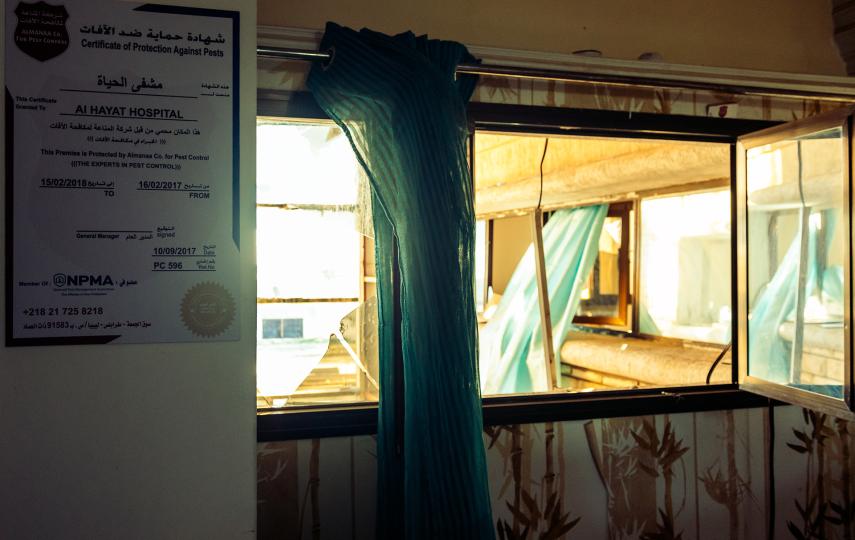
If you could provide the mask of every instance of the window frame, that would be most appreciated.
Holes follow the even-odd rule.
[[[630,273],[636,270],[632,267],[638,265],[637,256],[635,261],[630,262],[630,228],[634,227],[638,231],[637,227],[630,223],[630,216],[633,210],[637,211],[637,204],[633,201],[619,201],[621,202],[610,203],[606,217],[618,217],[621,221],[621,244],[618,250],[618,313],[616,317],[602,316],[590,316],[574,315],[573,324],[596,326],[626,327],[629,322],[631,330],[636,328],[628,319],[630,302],[635,305],[631,300],[636,300],[639,296],[630,293]]]
[[[356,297],[261,297],[256,293],[256,306],[264,304],[294,304],[353,303],[362,304],[365,300],[365,291],[367,283],[376,283],[376,276],[368,276],[366,272],[365,260],[366,240],[365,236],[360,235],[359,242],[358,289]],[[309,204],[282,202],[262,203],[255,201],[255,209],[264,208],[277,209],[281,211],[297,211],[342,212],[353,211],[357,210],[357,205]],[[262,114],[262,108],[259,104],[255,120],[266,119],[273,121],[281,121],[285,124],[326,125],[335,126],[334,122],[324,115],[304,116],[297,118],[282,116],[275,114]],[[273,400],[291,397],[276,395],[263,395],[257,393],[256,400],[257,405],[260,401],[268,402],[269,407],[257,407],[257,413],[300,407],[305,405],[286,405],[282,407],[273,407]],[[362,396],[366,396],[370,382],[364,371],[366,365],[358,365],[357,377]],[[365,400],[352,402],[356,404],[378,404],[377,400]],[[357,340],[356,349],[361,351],[361,344]],[[276,109],[269,102],[266,106],[270,109]],[[316,407],[313,403],[307,406]],[[358,320],[357,326],[361,325]]]
[[[739,137],[735,149],[735,183],[734,195],[737,205],[736,251],[738,264],[736,268],[737,308],[734,319],[740,321],[736,330],[737,339],[735,343],[737,356],[746,360],[738,365],[738,382],[741,389],[771,398],[797,404],[832,415],[855,420],[855,376],[853,372],[852,341],[852,292],[851,287],[853,256],[853,225],[852,190],[855,174],[855,124],[855,106],[847,106],[814,116],[773,127]],[[842,229],[846,231],[844,261],[843,294],[844,308],[843,325],[844,335],[843,359],[844,375],[842,383],[843,398],[839,399],[760,378],[749,374],[748,350],[748,252],[749,248],[748,229],[747,150],[776,142],[834,128],[841,128],[841,148],[843,152],[843,174],[848,177],[844,182],[843,221],[849,226]]]
[[[475,293],[479,296],[483,309],[478,312],[476,303],[476,313],[480,320],[487,307],[488,301],[489,291],[493,283],[493,272],[492,268],[493,260],[493,242],[494,226],[493,219],[484,219],[485,235],[484,256],[480,262],[475,259],[474,264],[483,264],[485,273],[484,282],[483,286],[480,291],[476,289]]]
[[[550,134],[564,134],[726,143],[730,145],[731,167],[731,222],[736,224],[736,143],[740,136],[778,125],[783,122],[651,113],[631,113],[585,109],[478,103],[469,103],[470,130]],[[758,407],[783,404],[776,399],[743,390],[738,385],[738,316],[733,317],[734,352],[731,383],[698,386],[656,387],[625,390],[604,390],[588,393],[553,392],[549,393],[483,397],[482,402],[485,425],[555,421]],[[257,416],[258,441],[266,441],[373,434],[377,431],[377,403],[368,403],[324,406],[292,406],[285,409],[261,409]],[[271,116],[311,122],[329,120],[307,92],[258,91],[258,116]],[[403,400],[402,357],[399,349],[393,361],[393,378],[396,401]],[[731,246],[732,304],[737,306],[736,267],[736,235],[732,234]],[[393,274],[393,282],[399,283],[400,276]]]
[[[627,211],[628,219],[623,221],[623,226],[626,231],[633,230],[632,249],[634,256],[630,258],[627,251],[627,260],[621,267],[621,271],[625,271],[628,280],[626,300],[626,313],[616,318],[575,316],[573,323],[582,325],[592,330],[611,334],[616,332],[631,337],[637,337],[665,343],[678,343],[712,347],[721,347],[722,343],[701,341],[675,337],[658,335],[641,332],[638,320],[641,282],[640,260],[641,254],[641,203],[645,200],[716,191],[730,190],[731,181],[728,177],[684,186],[673,186],[665,188],[641,191],[630,198],[619,198],[609,204],[609,211],[606,217],[617,217],[621,211]],[[488,278],[487,286],[491,286],[492,260],[492,251],[490,250],[486,261]],[[484,220],[491,227],[488,246],[492,249],[492,224],[496,218],[490,216]],[[574,207],[550,207],[549,214],[556,210]],[[625,238],[625,245],[629,245],[631,239]],[[618,206],[621,210],[613,211]],[[632,313],[628,312],[631,305]]]
[[[592,332],[610,335],[617,335],[676,345],[693,345],[722,350],[714,365],[732,348],[730,344],[713,343],[669,336],[664,336],[645,333],[640,331],[641,267],[641,204],[644,200],[726,189],[730,190],[731,223],[733,223],[735,212],[733,196],[734,175],[733,154],[734,142],[729,142],[730,178],[711,180],[692,185],[678,185],[627,193],[616,193],[609,205],[609,216],[612,206],[628,205],[627,213],[634,211],[632,227],[634,234],[634,256],[632,262],[627,264],[633,274],[631,299],[633,303],[632,319],[628,326],[625,320],[601,318],[604,322],[583,324]],[[540,327],[547,380],[548,393],[566,391],[562,379],[554,380],[561,361],[553,345],[550,305],[548,297],[543,232],[548,215],[555,210],[573,208],[581,205],[549,205],[548,211],[540,208],[524,209],[518,217],[529,217],[532,226],[531,233],[534,255],[538,300],[540,308]],[[560,126],[559,131],[537,127],[526,127],[524,122],[514,122],[506,127],[493,119],[488,130],[479,126],[477,122],[470,126],[470,148],[474,149],[476,131],[504,134],[511,133],[541,137],[560,134],[567,135],[568,127]],[[607,134],[582,131],[575,135],[583,137],[632,138],[657,139],[671,141],[687,141],[726,144],[722,141],[712,139],[702,141],[694,134],[688,138],[658,133],[649,138],[647,132],[628,134],[620,130]],[[731,384],[737,382],[737,366],[732,354]],[[736,318],[731,321],[731,335],[736,335]],[[733,228],[731,238],[731,262],[735,244]],[[731,292],[736,284],[731,264]],[[681,388],[686,385],[670,385],[653,388]],[[624,323],[619,325],[611,325],[605,319]],[[622,232],[628,235],[629,227],[625,227]],[[620,276],[628,280],[628,272]],[[474,166],[472,166],[473,184],[474,189]],[[490,224],[496,217],[488,217]],[[492,265],[492,257],[486,263]],[[493,267],[488,266],[488,274]],[[487,399],[499,396],[490,395]],[[624,251],[626,258],[629,251]]]
[[[710,347],[724,347],[721,343],[694,340],[683,338],[652,334],[641,332],[639,323],[641,295],[641,284],[643,277],[641,271],[641,260],[642,252],[641,241],[642,217],[641,204],[644,200],[702,193],[720,190],[729,190],[733,199],[733,171],[731,171],[731,178],[724,180],[714,180],[700,183],[690,186],[678,186],[641,192],[634,201],[635,205],[635,256],[632,270],[634,274],[632,298],[637,302],[633,304],[633,321],[629,335],[662,342],[688,344]],[[733,238],[735,233],[733,200],[731,201],[731,265],[733,269]],[[731,273],[731,297],[732,311],[735,311],[733,291],[736,283]],[[733,169],[733,145],[731,145],[731,169]]]

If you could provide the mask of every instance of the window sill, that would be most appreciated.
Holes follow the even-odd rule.
[[[559,352],[565,376],[577,380],[577,384],[593,387],[631,387],[684,385],[703,383],[712,364],[725,346],[702,345],[676,340],[652,340],[625,335],[621,336],[588,332],[570,332]],[[712,383],[725,384],[731,380],[731,354],[729,350],[713,374]]]
[[[736,384],[600,391],[596,392],[572,392],[484,397],[483,402],[483,418],[485,426],[621,417],[763,407],[782,404],[753,393],[739,390]],[[377,403],[342,406],[298,407],[260,412],[257,418],[257,441],[261,442],[377,434]]]

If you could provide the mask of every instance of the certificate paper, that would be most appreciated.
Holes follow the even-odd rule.
[[[233,340],[239,339],[238,90],[238,12],[98,0],[58,0],[54,3],[6,1],[5,92],[6,128],[6,345],[133,343]]]

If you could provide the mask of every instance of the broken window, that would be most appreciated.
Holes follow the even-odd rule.
[[[257,203],[256,226],[257,267],[257,403],[259,408],[276,408],[290,405],[370,401],[377,401],[377,313],[374,285],[370,211],[360,170],[346,137],[332,124],[291,123],[276,119],[259,118],[257,125]]]

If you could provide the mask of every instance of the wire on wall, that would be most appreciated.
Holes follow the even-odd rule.
[[[544,183],[544,178],[543,167],[544,163],[547,153],[549,142],[548,136],[545,141],[539,168],[540,176],[540,182],[538,202],[536,208],[538,211],[541,207],[543,193]]]

